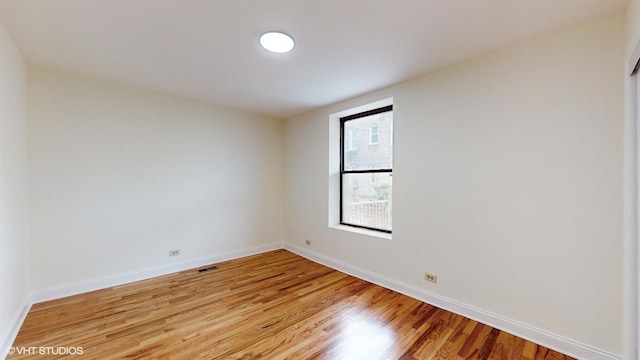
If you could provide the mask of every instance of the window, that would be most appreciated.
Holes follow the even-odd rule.
[[[369,144],[372,145],[377,145],[379,142],[378,126],[376,125],[371,125],[369,129]]]
[[[347,129],[347,133],[346,150],[349,151],[353,151],[358,150],[358,129],[356,128],[349,128]]]
[[[377,173],[375,172],[371,172],[370,174],[369,183],[372,184],[376,182],[377,180]],[[375,166],[371,165],[368,167],[371,169],[375,169]]]
[[[393,147],[391,142],[393,122],[393,106],[389,105],[384,107],[340,118],[341,149],[340,158],[340,223],[346,225],[392,233],[392,175]],[[355,153],[351,150],[357,149],[357,135],[360,130],[369,132],[369,145],[375,145],[380,144],[381,146],[363,148]],[[385,134],[379,129],[390,129],[389,133]]]

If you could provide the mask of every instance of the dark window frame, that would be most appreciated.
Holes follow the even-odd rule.
[[[393,170],[393,166],[388,169],[349,170],[345,170],[345,166],[344,162],[345,156],[345,123],[349,121],[373,115],[393,111],[393,105],[386,106],[366,111],[340,118],[340,189],[339,220],[340,224],[353,227],[371,230],[391,234],[393,230],[382,229],[347,223],[343,222],[343,180],[345,174],[360,174],[383,173],[389,173],[392,177]]]

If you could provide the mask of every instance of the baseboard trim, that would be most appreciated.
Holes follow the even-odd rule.
[[[243,249],[230,251],[150,268],[102,277],[33,291],[24,300],[20,312],[15,315],[8,333],[1,338],[0,359],[6,357],[32,305],[36,303],[52,300],[138,281],[152,278],[219,262],[226,261],[276,250],[283,248],[283,243],[274,243]]]
[[[12,346],[23,323],[33,303],[31,295],[27,295],[23,301],[20,307],[18,312],[16,312],[13,318],[9,323],[9,329],[7,334],[2,334],[3,341],[0,348],[0,358],[5,359],[9,352],[9,348]]]
[[[273,243],[239,250],[234,250],[212,255],[187,260],[155,267],[138,270],[67,284],[47,288],[39,290],[33,292],[32,297],[33,303],[37,303],[61,298],[129,283],[135,282],[190,269],[219,262],[258,254],[283,248],[283,243]]]
[[[265,245],[231,251],[151,268],[144,269],[52,287],[32,292],[24,301],[20,312],[15,315],[10,329],[0,349],[0,358],[7,356],[9,348],[13,343],[31,307],[35,303],[56,299],[147,279],[210,264],[258,254],[283,248],[313,261],[414,298],[483,323],[579,359],[602,360],[621,360],[620,356],[530,325],[463,303],[366,270],[292,244],[273,243]]]
[[[460,302],[366,270],[292,244],[285,244],[283,248],[318,263],[389,289],[452,312],[469,318],[536,343],[546,347],[579,359],[600,360],[621,360],[620,356],[533,326]]]

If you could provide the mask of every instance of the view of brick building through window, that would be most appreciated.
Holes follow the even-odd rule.
[[[381,230],[390,232],[392,228],[392,180],[393,146],[393,110],[348,120],[343,123],[343,145],[342,202],[342,223],[352,225]]]

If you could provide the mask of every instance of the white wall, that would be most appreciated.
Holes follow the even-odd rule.
[[[170,264],[174,262],[265,245],[283,241],[283,137],[282,122],[189,100],[35,67],[29,67],[29,103],[30,232],[32,267],[32,286],[36,290]],[[180,257],[168,257],[169,249],[181,249]]]
[[[314,111],[286,121],[285,130],[288,199],[287,204],[288,243],[304,247],[304,239],[312,240],[311,250],[328,257],[576,341],[613,354],[621,354],[622,262],[623,84],[623,18],[614,17],[567,31],[333,106]],[[394,239],[386,240],[327,227],[329,114],[393,96],[394,100]],[[426,271],[439,275],[437,285],[422,280]]]
[[[13,336],[14,326],[25,306],[29,288],[29,279],[27,207],[28,203],[27,152],[27,70],[25,62],[2,26],[0,24],[0,347],[0,357]]]
[[[629,58],[631,54],[636,47],[640,41],[640,0],[630,0],[627,11],[627,46],[626,50],[627,58]]]

